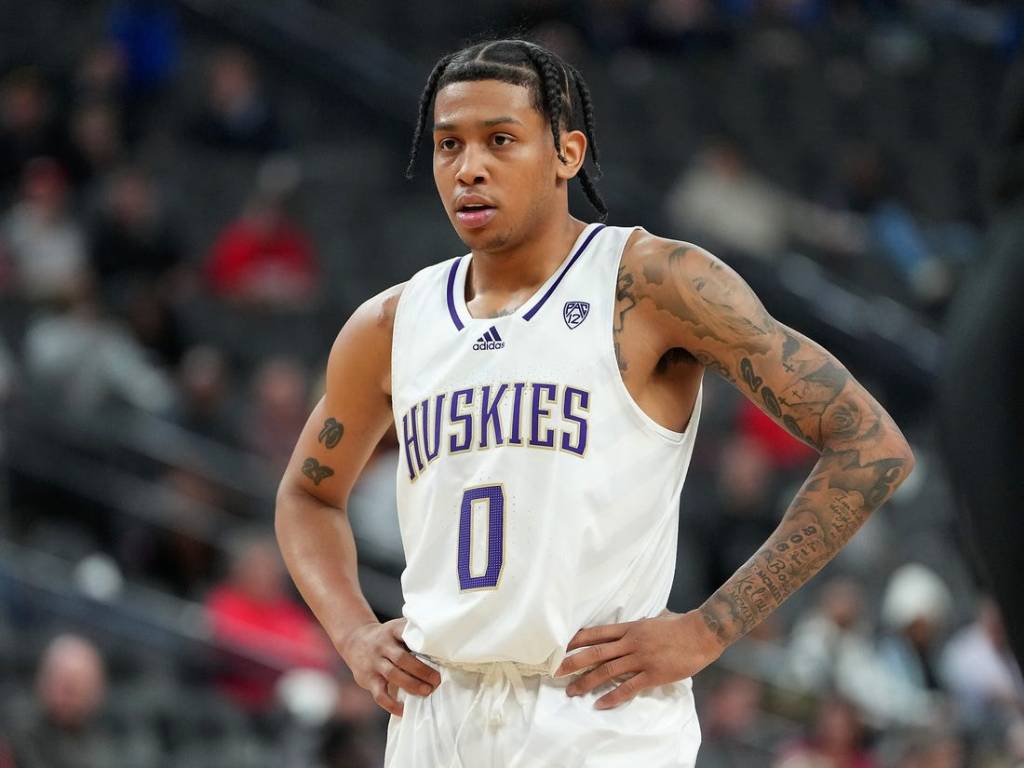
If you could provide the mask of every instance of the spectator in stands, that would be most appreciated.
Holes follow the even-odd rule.
[[[120,48],[116,43],[104,42],[93,47],[86,52],[79,61],[73,74],[72,91],[72,101],[79,105],[84,105],[98,103],[122,106],[125,93],[125,58]]]
[[[290,220],[281,201],[272,197],[258,196],[250,200],[240,218],[230,224],[217,238],[207,265],[207,274],[212,290],[220,297],[240,302],[283,308],[297,308],[305,306],[315,297],[315,283],[317,272],[312,245],[304,233]]]
[[[743,768],[750,765],[762,765],[766,763],[774,740],[761,721],[761,711],[763,703],[763,689],[761,684],[753,679],[737,675],[728,675],[718,682],[701,703],[701,724],[702,740],[700,754],[701,768]]]
[[[896,570],[891,577],[883,599],[882,618],[886,633],[879,643],[872,662],[867,656],[863,662],[837,668],[842,687],[877,725],[900,723],[926,727],[932,722],[942,701],[940,683],[934,659],[938,637],[948,617],[952,599],[949,590],[938,576],[921,564],[911,563]]]
[[[952,605],[952,597],[948,588],[939,576],[923,565],[911,563],[899,568],[891,577],[883,599],[882,612],[883,620],[889,630],[889,635],[882,642],[880,648],[890,674],[922,690],[938,691],[942,688],[935,660],[936,645],[948,619]]]
[[[284,591],[285,575],[276,544],[272,536],[260,533],[235,538],[228,579],[209,594],[205,604],[215,638],[228,652],[219,681],[221,689],[248,712],[263,713],[273,703],[274,687],[282,671],[301,667],[327,669],[336,655],[325,636],[303,607]]]
[[[139,168],[125,168],[113,175],[107,183],[102,208],[91,232],[90,251],[93,268],[100,280],[105,301],[115,314],[128,324],[139,342],[166,364],[175,365],[184,351],[171,303],[176,286],[183,281],[185,271],[182,258],[183,250],[178,231],[169,220],[150,177]]]
[[[84,234],[69,210],[68,188],[64,172],[54,159],[36,157],[25,166],[21,197],[0,221],[0,247],[11,266],[14,291],[30,300],[40,302],[62,300],[81,292],[90,278],[86,254]]]
[[[845,190],[843,204],[851,210],[864,217],[868,225],[869,249],[887,265],[916,299],[926,304],[937,302],[947,298],[952,288],[952,276],[948,267],[930,246],[924,231],[905,204],[893,193],[879,149],[873,145],[855,144],[846,148],[842,164]]]
[[[163,413],[169,410],[176,398],[173,383],[162,370],[152,364],[145,352],[125,330],[104,316],[101,304],[90,289],[84,288],[58,311],[35,318],[26,332],[24,353],[27,373],[37,395],[48,398],[48,408],[63,409],[78,418],[94,415],[113,402],[121,402],[150,412]]]
[[[0,84],[0,204],[4,204],[23,173],[28,162],[34,158],[46,156],[60,159],[65,156],[66,143],[59,119],[53,107],[45,81],[36,70],[25,68],[8,73]]]
[[[867,663],[874,663],[870,638],[863,625],[863,598],[861,588],[854,580],[836,579],[825,584],[821,589],[817,603],[810,612],[798,619],[790,636],[786,679],[798,689],[816,694],[822,694],[835,689],[843,690],[843,676],[849,670],[856,671]]]
[[[296,362],[288,358],[278,357],[269,359],[262,364],[253,377],[251,401],[246,421],[246,441],[249,448],[283,469],[291,454],[295,440],[305,422],[308,406],[307,398],[308,384],[306,371]]]
[[[823,695],[834,691],[852,703],[876,725],[895,723],[925,724],[932,713],[932,702],[929,696],[901,678],[892,676],[883,658],[876,650],[863,619],[863,602],[861,587],[851,579],[836,579],[824,585],[817,604],[796,622],[788,645],[785,669],[781,679],[797,690],[817,695]]]
[[[760,444],[746,436],[732,435],[726,441],[719,459],[717,478],[718,513],[706,523],[708,569],[706,584],[721,583],[750,557],[750,553],[756,550],[777,524],[779,511],[777,503],[778,489],[769,456]]]
[[[70,133],[71,148],[69,172],[76,186],[90,192],[92,183],[113,170],[123,157],[124,144],[118,111],[112,103],[95,101],[78,106],[71,118]]]
[[[212,147],[266,153],[283,149],[286,145],[275,111],[266,95],[250,58],[241,49],[227,48],[218,52],[211,61],[207,77],[209,88],[205,109],[195,122],[193,130],[197,138]]]
[[[163,526],[155,528],[150,519],[123,521],[117,534],[118,558],[130,576],[189,600],[199,600],[213,581],[217,563],[217,553],[211,542],[222,528],[224,494],[212,482],[187,469],[176,468],[165,472],[159,481],[161,487],[147,499],[152,517],[163,522]]]
[[[95,718],[104,700],[105,684],[104,664],[97,650],[89,641],[75,635],[62,635],[53,640],[45,650],[36,680],[36,706],[24,721],[11,728],[11,751],[15,768],[105,768],[117,764],[112,742],[96,728]]]
[[[169,277],[171,272],[182,264],[183,249],[180,236],[169,220],[152,180],[143,170],[135,167],[125,167],[110,176],[107,182],[102,207],[91,232],[90,251],[93,268],[105,288],[134,284],[139,282],[156,283]]]
[[[234,407],[237,400],[231,397],[228,365],[223,354],[219,349],[209,346],[195,346],[185,352],[178,369],[178,379],[180,398],[173,414],[174,420],[185,429],[228,445],[239,446],[241,441],[239,426],[240,419]]]
[[[165,0],[119,0],[113,4],[109,14],[109,30],[111,39],[115,42],[124,62],[125,85],[129,96],[135,98],[157,91],[167,84],[175,72],[179,55],[179,47],[177,19],[173,5]]]
[[[866,748],[864,727],[857,709],[849,702],[837,697],[831,697],[823,700],[819,706],[811,735],[804,741],[790,748],[784,748],[779,758],[774,764],[774,768],[877,768],[878,764]]]
[[[690,240],[699,240],[713,250],[736,251],[764,259],[775,259],[787,248],[796,243],[809,245],[832,253],[858,254],[864,251],[865,237],[863,223],[857,218],[795,197],[750,167],[738,145],[729,139],[718,137],[705,145],[692,164],[679,178],[666,201],[667,213],[674,227]]]
[[[990,598],[983,598],[978,607],[975,620],[955,635],[944,648],[941,661],[941,672],[963,721],[969,726],[978,727],[994,721],[1000,722],[1021,717],[1024,712],[1024,679],[1019,666],[1008,646],[1006,634],[998,607]]]

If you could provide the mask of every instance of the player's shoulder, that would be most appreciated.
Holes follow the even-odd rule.
[[[687,241],[655,235],[638,226],[629,237],[622,255],[622,264],[624,268],[646,280],[653,279],[660,284],[662,275],[666,269],[682,269],[686,271],[696,271],[724,266],[722,261],[703,247]]]
[[[393,331],[395,317],[400,299],[409,283],[406,281],[389,287],[366,300],[355,310],[347,322],[346,327],[355,325],[355,329],[363,333],[377,336],[382,335],[390,336]]]
[[[723,261],[699,245],[687,241],[655,235],[642,228],[636,228],[628,240],[622,254],[620,266],[619,282],[628,282],[635,293],[668,298],[668,294],[675,295],[697,289],[716,274],[728,269]]]
[[[386,335],[388,342],[393,332],[400,301],[404,295],[419,288],[422,284],[446,280],[451,267],[460,257],[454,257],[425,266],[420,269],[404,282],[389,287],[363,302],[354,312],[346,325],[354,325],[361,331],[378,335]]]
[[[402,283],[387,288],[362,303],[350,316],[340,330],[332,346],[327,365],[328,384],[356,380],[376,382],[386,393],[390,379],[391,345],[398,302],[408,283]]]

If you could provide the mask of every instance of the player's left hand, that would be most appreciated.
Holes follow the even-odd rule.
[[[582,695],[615,678],[626,677],[617,687],[597,700],[595,707],[605,709],[617,706],[631,699],[643,690],[677,681],[696,674],[718,658],[724,649],[720,640],[713,634],[697,611],[679,614],[665,610],[656,617],[629,622],[580,629],[570,642],[566,650],[585,649],[565,658],[555,673],[555,677],[594,667],[568,685],[566,691],[569,696]]]

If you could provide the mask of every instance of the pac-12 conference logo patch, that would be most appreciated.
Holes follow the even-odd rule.
[[[567,325],[571,330],[578,326],[585,320],[589,313],[590,305],[588,302],[578,301],[569,301],[565,303],[563,310],[563,317]]]

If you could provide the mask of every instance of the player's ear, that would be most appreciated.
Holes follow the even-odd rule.
[[[582,131],[572,130],[561,134],[560,139],[562,154],[566,162],[557,162],[557,174],[559,179],[569,180],[576,176],[580,169],[586,156],[587,144],[587,137]]]

